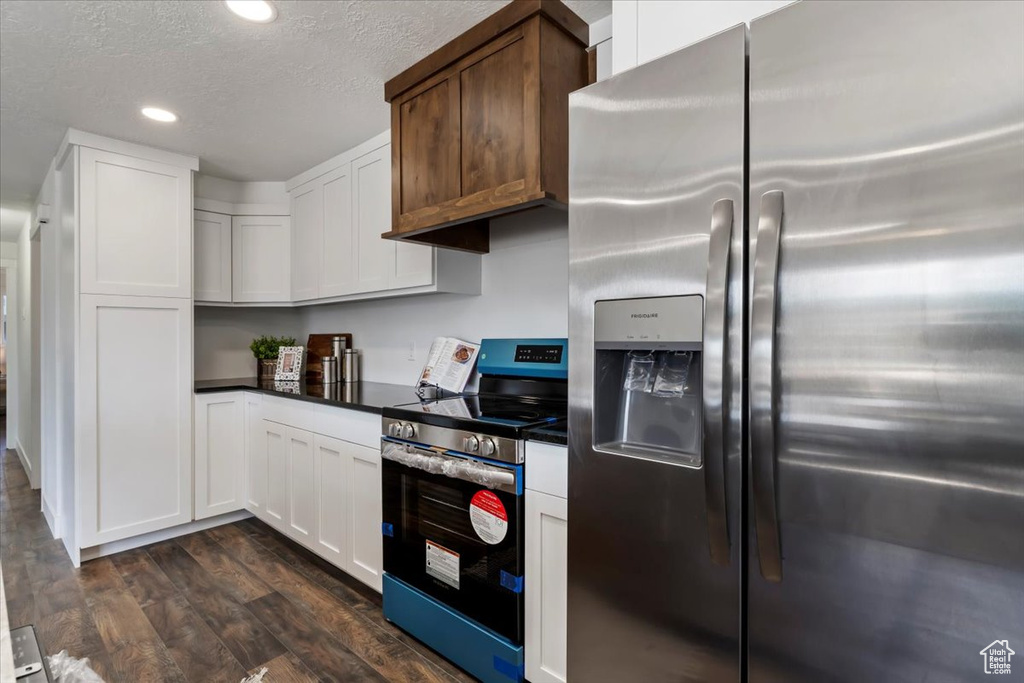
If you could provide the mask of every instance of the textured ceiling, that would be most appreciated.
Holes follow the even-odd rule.
[[[53,155],[67,127],[200,156],[202,173],[239,180],[284,180],[388,128],[388,108],[383,99],[383,82],[500,8],[504,0],[372,0],[275,2],[280,16],[268,26],[238,20],[220,1],[1,1],[0,6],[0,205],[26,209],[35,196]],[[589,24],[611,13],[611,0],[565,0]],[[182,117],[175,125],[150,122],[138,113],[142,105],[162,106]]]

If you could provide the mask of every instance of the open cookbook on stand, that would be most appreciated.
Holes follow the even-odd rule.
[[[473,371],[479,350],[479,344],[450,337],[438,337],[432,342],[427,361],[419,378],[418,386],[436,386],[445,393],[456,394],[463,392]]]

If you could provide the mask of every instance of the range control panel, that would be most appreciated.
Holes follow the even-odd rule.
[[[514,362],[519,363],[543,363],[558,364],[562,362],[564,347],[560,345],[524,345],[516,345],[515,351]]]
[[[536,338],[514,339],[482,339],[477,369],[481,375],[532,378],[567,379],[568,340],[563,338],[540,339]]]

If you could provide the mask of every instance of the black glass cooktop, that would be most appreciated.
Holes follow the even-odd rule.
[[[523,429],[557,422],[566,418],[568,404],[563,400],[480,394],[463,396],[392,407],[383,409],[383,416],[446,427],[515,438],[519,438]]]

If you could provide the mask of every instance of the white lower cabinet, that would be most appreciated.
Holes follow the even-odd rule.
[[[244,505],[244,467],[243,456],[245,441],[245,430],[243,396],[241,392],[231,393],[203,394],[195,396],[194,409],[195,439],[194,448],[194,520],[243,509]]]
[[[567,447],[529,441],[526,445],[526,461],[531,464],[526,471],[525,514],[526,577],[525,584],[525,651],[526,677],[533,683],[564,683],[566,679],[567,641],[567,496],[568,456]]]
[[[567,639],[566,625],[567,603],[567,500],[536,491],[525,490],[526,518],[525,646],[526,676],[532,683],[564,683],[566,679]]]
[[[246,439],[244,459],[245,509],[274,528],[380,592],[382,585],[382,519],[381,462],[379,449],[364,445],[379,439],[379,417],[342,409],[318,406],[246,393],[244,416]]]
[[[79,516],[78,548],[87,548],[182,524],[192,520],[193,467],[192,388],[192,300],[163,297],[92,295],[81,295],[75,413],[77,430],[76,480]]]
[[[314,437],[315,450],[316,496],[318,517],[316,526],[315,551],[338,567],[345,568],[350,550],[347,502],[350,483],[349,475],[351,461],[348,452],[351,443],[320,435]]]
[[[288,533],[288,516],[289,492],[288,471],[289,427],[264,419],[262,423],[261,439],[256,449],[265,450],[267,494],[263,520],[283,533]]]
[[[316,484],[314,466],[314,435],[306,431],[289,427],[287,439],[288,476],[288,503],[287,532],[290,537],[307,546],[312,545],[316,521]]]
[[[348,516],[349,531],[351,540],[350,563],[347,569],[349,573],[377,590],[382,590],[382,537],[381,533],[382,509],[381,457],[380,450],[350,443],[351,454]]]

